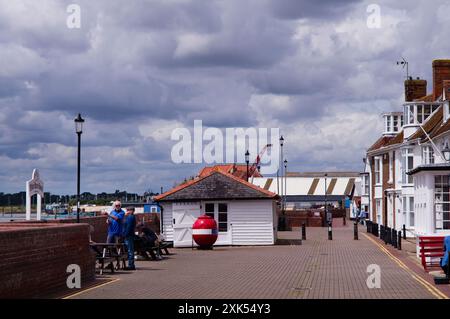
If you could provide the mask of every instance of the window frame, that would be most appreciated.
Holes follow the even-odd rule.
[[[374,171],[375,185],[381,185],[382,181],[382,177],[381,173],[382,167],[382,161],[381,157],[375,157],[374,160]]]

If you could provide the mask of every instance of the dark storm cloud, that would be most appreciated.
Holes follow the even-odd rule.
[[[282,18],[289,19],[311,18],[316,19],[326,19],[330,18],[335,19],[341,19],[346,16],[352,5],[363,2],[360,0],[322,0],[318,1],[302,0],[285,0],[279,1],[275,0],[271,0],[272,7],[276,15]]]
[[[57,193],[75,192],[76,140],[73,119],[79,111],[86,119],[83,137],[83,187],[90,191],[112,191],[125,188],[140,192],[151,187],[155,191],[195,174],[202,164],[174,165],[170,158],[172,130],[177,127],[192,128],[193,120],[202,120],[204,127],[279,127],[285,135],[291,168],[303,170],[338,169],[360,169],[363,151],[380,133],[378,113],[401,107],[403,71],[394,64],[402,54],[409,59],[412,74],[430,78],[431,59],[438,57],[447,57],[450,44],[445,40],[449,6],[445,1],[428,2],[422,1],[381,1],[382,28],[368,29],[366,23],[368,1],[316,1],[296,0],[200,1],[174,0],[106,1],[0,0],[0,162],[0,191],[20,190],[34,167],[40,167],[50,190]],[[67,29],[66,24],[66,6],[74,1],[81,6],[82,29]]]

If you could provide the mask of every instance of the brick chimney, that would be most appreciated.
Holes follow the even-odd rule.
[[[450,80],[450,60],[434,60],[432,64],[433,70],[433,100],[436,100],[442,95],[443,91],[443,84],[444,80]]]
[[[416,99],[423,97],[427,95],[427,81],[422,79],[416,78],[418,79],[413,79],[411,76],[407,81],[406,79],[404,83],[405,91],[405,100],[406,102],[410,102]]]

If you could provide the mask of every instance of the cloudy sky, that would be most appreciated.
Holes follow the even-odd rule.
[[[222,129],[233,127],[278,128],[285,137],[289,170],[300,171],[336,170],[361,170],[364,152],[382,131],[380,112],[402,108],[404,71],[394,63],[403,55],[410,63],[410,74],[426,78],[430,84],[432,58],[450,58],[450,44],[447,33],[450,20],[450,3],[445,0],[422,1],[294,0],[139,0],[133,1],[93,0],[0,0],[0,192],[21,192],[33,168],[39,168],[48,191],[61,194],[76,192],[76,139],[73,120],[79,111],[86,120],[82,141],[82,191],[99,192],[120,189],[141,193],[148,189],[159,191],[160,186],[167,188],[196,173],[203,164],[174,164],[171,159],[171,132],[178,127],[192,128],[194,120],[203,120],[203,125]],[[67,6],[74,3],[81,7],[81,28],[67,28]],[[380,28],[368,28],[367,21],[373,11],[367,12],[368,6],[375,2],[381,10]]]

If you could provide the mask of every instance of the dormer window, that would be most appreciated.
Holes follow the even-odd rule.
[[[403,125],[403,117],[402,113],[395,112],[397,113],[387,113],[383,115],[384,119],[384,133],[382,134],[394,134],[398,133],[401,129]]]
[[[404,118],[406,119],[405,124],[408,125],[414,125],[421,124],[426,121],[426,120],[441,104],[404,104]]]

